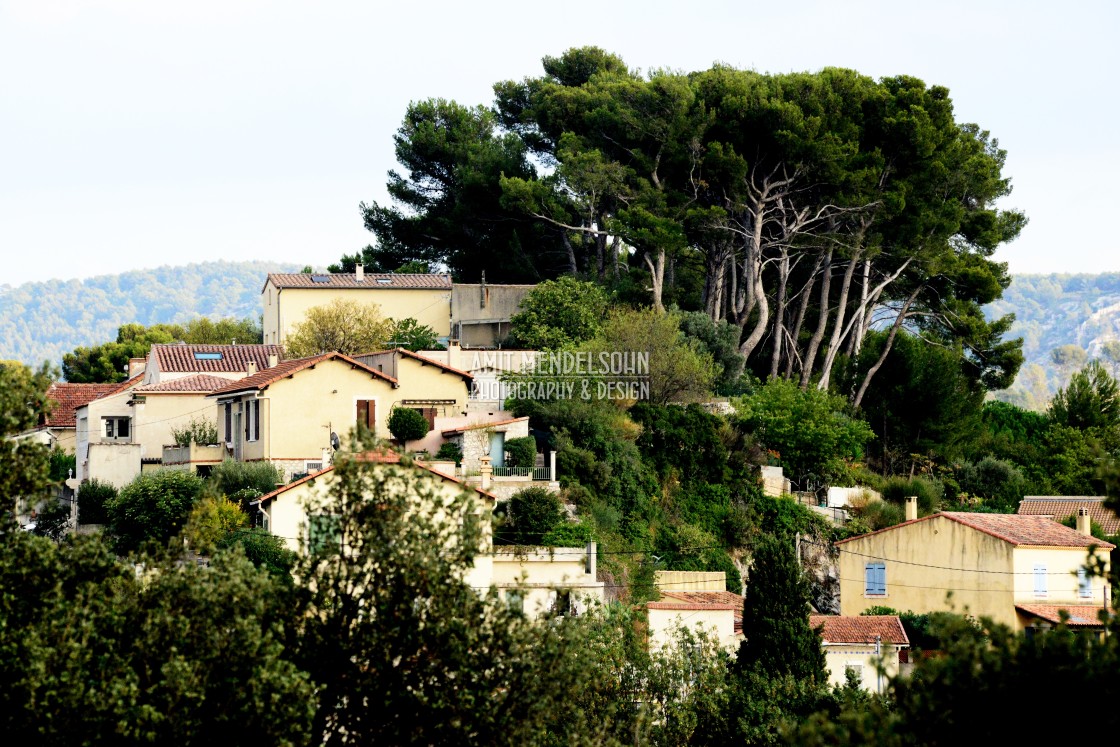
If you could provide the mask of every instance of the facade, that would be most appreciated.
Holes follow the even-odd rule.
[[[949,611],[989,618],[1018,630],[1035,625],[1034,616],[1022,606],[1047,605],[1103,607],[1107,604],[1107,583],[1088,577],[1082,569],[1093,549],[1107,567],[1109,551],[1115,546],[1089,536],[1087,515],[1080,531],[1062,526],[1046,517],[943,512],[838,542],[842,615],[854,616],[871,607],[881,605],[914,612]]]
[[[355,273],[293,274],[269,273],[262,290],[264,340],[266,344],[282,345],[295,326],[303,321],[309,309],[329,304],[337,299],[352,300],[362,304],[377,304],[383,317],[395,319],[414,318],[421,324],[431,327],[439,337],[446,338],[451,334],[451,309],[452,284],[450,274],[384,274],[366,273],[360,267]]]
[[[847,670],[852,670],[857,674],[864,689],[881,694],[890,678],[898,675],[900,667],[900,652],[909,647],[909,641],[898,616],[858,616],[810,615],[809,621],[812,628],[820,630],[831,685],[840,686],[846,684]]]
[[[464,348],[498,348],[508,337],[512,316],[518,312],[522,300],[536,286],[532,285],[488,285],[484,280],[478,284],[455,283],[452,287],[450,315],[452,322],[452,335]]]
[[[510,393],[509,385],[502,381],[503,375],[527,373],[535,366],[539,352],[531,350],[507,349],[496,350],[492,349],[465,348],[453,340],[444,351],[421,351],[421,355],[472,374],[473,380],[469,408],[472,413],[494,413],[501,410]]]
[[[95,478],[121,488],[140,474],[141,463],[140,446],[133,438],[133,411],[131,403],[131,391],[141,383],[142,375],[116,385],[110,392],[76,408],[75,451],[75,476],[79,482]]]
[[[75,454],[77,438],[77,410],[92,401],[109,394],[118,388],[120,384],[82,383],[71,383],[59,382],[50,384],[47,394],[48,399],[54,403],[49,415],[42,419],[37,430],[47,435],[47,444],[60,449],[69,454]]]
[[[687,628],[697,632],[703,631],[711,635],[730,653],[736,653],[743,638],[743,595],[726,590],[726,574],[722,572],[672,571],[657,571],[654,580],[661,596],[658,600],[646,603],[649,635],[648,644],[651,650],[663,647],[671,643],[676,629]]]
[[[477,516],[483,523],[483,545],[465,581],[481,592],[492,587],[498,588],[508,603],[517,606],[528,614],[541,615],[557,612],[578,612],[591,602],[603,600],[604,584],[596,580],[595,549],[593,544],[586,548],[493,548],[490,539],[490,521],[497,497],[482,488],[469,486],[457,479],[421,462],[415,462],[409,467],[401,465],[399,455],[392,452],[379,452],[362,456],[363,460],[371,462],[374,469],[407,470],[426,483],[425,487],[448,499],[464,491],[469,491],[476,499]],[[291,483],[261,498],[257,505],[264,516],[265,527],[273,534],[283,538],[290,549],[301,553],[314,540],[312,533],[313,517],[309,517],[307,507],[328,494],[334,484],[333,466]]]

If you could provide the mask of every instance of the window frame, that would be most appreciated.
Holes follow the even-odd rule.
[[[116,441],[131,438],[131,416],[125,416],[113,415],[113,416],[102,416],[102,437]],[[120,424],[125,423],[124,433],[120,434]]]
[[[887,591],[886,566],[884,561],[870,561],[865,564],[865,597],[880,598],[888,596]]]

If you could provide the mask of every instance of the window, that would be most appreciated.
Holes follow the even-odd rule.
[[[1039,564],[1034,565],[1034,593],[1036,597],[1047,597],[1047,569],[1045,565]]]
[[[508,607],[513,611],[523,613],[524,611],[524,594],[519,590],[507,590],[505,593],[505,600]]]
[[[1085,568],[1079,568],[1077,572],[1079,595],[1082,598],[1090,598],[1092,594],[1088,573]]]
[[[867,563],[865,567],[865,596],[886,596],[886,581],[885,564],[880,562]]]
[[[130,433],[130,417],[107,417],[103,418],[104,428],[104,434],[106,438],[115,439],[124,439],[129,437]]]
[[[416,407],[418,408],[413,408],[423,416],[427,422],[429,431],[434,430],[435,428],[435,421],[437,410],[435,407]]]
[[[358,400],[357,405],[356,422],[359,427],[364,427],[372,432],[376,431],[376,400]]]
[[[245,439],[248,441],[257,441],[260,437],[260,400],[248,400],[245,404],[246,408],[245,427]]]
[[[309,517],[308,536],[308,548],[310,553],[315,554],[337,551],[341,548],[341,538],[340,517],[336,515],[314,515]]]
[[[322,471],[323,467],[323,461],[307,461],[305,464],[305,470],[308,474],[316,472]]]
[[[223,353],[219,352],[203,352],[197,351],[193,353],[195,360],[223,360]]]
[[[847,677],[847,672],[852,672],[858,680],[862,681],[863,673],[863,665],[860,663],[854,663],[850,662],[845,664],[845,676]]]

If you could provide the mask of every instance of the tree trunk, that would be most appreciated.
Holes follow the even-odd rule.
[[[648,253],[642,256],[651,274],[651,287],[653,306],[656,311],[664,311],[662,300],[663,286],[665,273],[666,255],[664,249],[659,247],[656,254],[656,260],[651,260]]]
[[[868,306],[870,275],[870,260],[866,259],[863,262],[861,284],[860,302],[856,312],[854,333],[848,335],[847,355],[854,360],[860,353],[862,346],[863,335],[865,327],[865,318],[870,312]]]
[[[820,254],[806,282],[799,295],[799,306],[795,322],[791,332],[783,377],[788,380],[792,377],[794,363],[797,351],[797,342],[800,338],[801,331],[807,311],[812,292],[824,258],[824,254]]]
[[[570,273],[574,275],[578,275],[578,265],[575,253],[569,237],[566,231],[562,231],[562,241],[566,251],[568,259]]]
[[[785,333],[785,321],[787,301],[786,297],[788,280],[790,269],[789,253],[787,247],[782,247],[778,266],[779,276],[774,324],[773,345],[769,378],[777,379]]]
[[[858,410],[872,378],[881,367],[891,349],[894,340],[906,317],[908,310],[922,288],[919,287],[909,296],[900,311],[893,324],[881,354],[877,360],[868,371],[857,393],[852,401],[852,408]]]
[[[823,339],[827,325],[829,313],[829,299],[831,280],[831,266],[832,248],[825,253],[822,268],[822,281],[817,326],[811,338],[803,363],[800,384],[802,391],[808,388],[816,357],[820,344]]]
[[[860,243],[846,267],[840,292],[837,311],[833,324],[833,328],[822,366],[822,375],[817,388],[825,392],[829,384],[832,367],[842,342],[843,333],[846,331],[844,327],[847,317],[847,304],[852,280],[859,257],[862,253],[862,237]]]

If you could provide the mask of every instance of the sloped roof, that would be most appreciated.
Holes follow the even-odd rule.
[[[735,634],[741,634],[743,626],[743,596],[734,592],[726,591],[673,591],[661,590],[661,600],[650,604],[655,604],[654,609],[686,608],[698,610],[710,609],[717,610],[723,610],[729,606],[733,608],[734,630]]]
[[[62,382],[51,384],[47,392],[47,397],[56,403],[43,424],[49,427],[76,427],[76,412],[78,408],[94,400],[115,392],[121,384],[117,383],[71,383]]]
[[[365,273],[363,280],[359,282],[355,273],[268,273],[266,283],[271,282],[276,288],[301,288],[324,289],[352,288],[371,289],[442,289],[451,290],[452,285],[450,274],[408,274],[386,273]]]
[[[244,373],[251,361],[259,370],[267,367],[270,354],[283,361],[283,347],[278,345],[204,345],[182,344],[158,344],[152,346],[151,351],[160,372],[178,372],[205,373],[209,372]]]
[[[468,431],[512,424],[517,422],[530,420],[528,415],[522,417],[507,419],[497,421],[470,423],[470,424],[442,431],[441,433],[445,438]]]
[[[1080,605],[1034,604],[1016,604],[1016,609],[1026,614],[1056,625],[1060,623],[1061,619],[1060,613],[1064,611],[1068,613],[1069,617],[1066,623],[1068,627],[1103,627],[1099,615],[1104,608],[1098,605]]]
[[[221,388],[213,391],[212,395],[226,394],[243,391],[260,390],[274,383],[304,370],[309,369],[322,362],[336,359],[341,360],[375,377],[396,385],[397,380],[341,353],[332,352],[310,357],[283,361],[276,366],[262,370],[256,374],[237,381],[228,382]]]
[[[468,380],[473,380],[473,375],[466,371],[461,370],[404,348],[397,347],[385,350],[363,353],[352,357],[359,359],[370,356],[382,355],[388,353],[397,354],[417,361],[425,365],[431,365],[446,371],[460,376]]]
[[[463,486],[478,494],[494,500],[498,500],[497,496],[491,493],[431,467],[419,461],[414,461],[413,466],[449,481]],[[355,457],[358,461],[382,464],[399,464],[401,460],[399,454],[390,450],[381,449],[375,451],[359,454]],[[333,471],[333,465],[318,472],[312,473],[262,496],[259,500],[262,504],[267,501],[271,500],[296,487]]]
[[[908,637],[898,617],[893,615],[869,616],[809,615],[809,621],[812,628],[822,627],[821,638],[827,644],[861,644],[874,643],[877,635],[882,642],[895,645],[909,645]]]
[[[1114,545],[1083,534],[1075,530],[1061,525],[1046,516],[1036,516],[1012,514],[988,514],[961,512],[942,512],[836,542],[837,546],[882,533],[895,531],[917,523],[943,518],[985,533],[1016,546],[1067,547],[1073,548],[1094,546],[1109,550],[1114,549]]]
[[[160,383],[141,386],[135,389],[135,394],[166,393],[209,393],[217,389],[225,387],[231,383],[229,379],[205,374],[196,374]]]
[[[1062,497],[1044,496],[1027,496],[1022,499],[1018,509],[1018,515],[1048,516],[1059,522],[1076,514],[1079,508],[1087,508],[1091,519],[1099,524],[1107,535],[1114,535],[1120,533],[1120,516],[1103,506],[1104,496],[1066,496]]]

